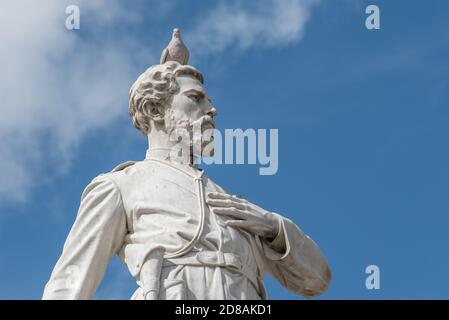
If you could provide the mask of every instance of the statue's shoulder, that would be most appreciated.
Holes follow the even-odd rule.
[[[108,179],[108,178],[114,180],[114,181],[121,178],[119,177],[126,176],[129,172],[130,170],[134,169],[139,166],[138,165],[139,161],[127,161],[117,165],[111,170],[107,172],[100,173],[97,177],[97,178]]]
[[[131,184],[135,184],[136,180],[138,180],[144,176],[148,179],[149,177],[154,175],[156,171],[153,163],[149,161],[127,161],[116,165],[111,171],[98,175],[103,179],[108,179],[114,181],[118,186]]]
[[[139,161],[134,161],[130,160],[122,163],[114,167],[110,172],[112,173],[121,171],[136,164]]]
[[[148,174],[148,172],[151,167],[146,161],[134,161],[130,160],[119,164],[106,174],[111,177],[115,180],[135,180],[136,176],[140,176],[144,174]]]
[[[135,177],[136,173],[138,175],[142,169],[140,165],[141,161],[127,161],[116,165],[111,171],[101,173],[94,178],[94,181],[107,181],[112,182],[121,189],[122,184],[126,184]]]

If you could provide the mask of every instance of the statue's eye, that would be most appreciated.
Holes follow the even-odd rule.
[[[192,94],[188,96],[193,100],[197,102],[201,99],[200,98],[198,94]]]
[[[205,96],[200,92],[192,91],[194,92],[189,92],[187,95],[189,98],[196,102],[198,102]]]

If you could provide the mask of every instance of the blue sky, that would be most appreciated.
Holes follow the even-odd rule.
[[[205,75],[207,90],[219,112],[216,121],[218,128],[279,128],[279,170],[275,176],[260,176],[255,165],[211,165],[206,168],[208,175],[232,193],[244,195],[255,203],[291,218],[318,243],[328,258],[334,278],[323,299],[380,299],[449,298],[449,257],[447,253],[449,214],[449,152],[447,146],[449,130],[449,3],[445,1],[359,1],[355,0],[319,1],[261,1],[256,4],[240,1],[97,1],[56,1],[3,1],[0,5],[0,108],[2,115],[0,122],[0,243],[0,299],[39,299],[75,217],[82,190],[97,174],[111,170],[116,164],[130,159],[139,160],[144,157],[147,145],[143,137],[133,128],[127,112],[127,93],[134,79],[150,65],[157,63],[174,27],[180,27],[191,52],[191,63]],[[95,299],[129,298],[136,286],[120,261],[113,259]],[[65,30],[65,6],[78,3],[81,11],[81,30]],[[377,4],[381,11],[381,30],[369,31],[364,27],[367,4]],[[366,290],[364,269],[371,264],[378,265],[381,272],[381,290]],[[270,278],[266,278],[269,296],[274,299],[299,299]]]

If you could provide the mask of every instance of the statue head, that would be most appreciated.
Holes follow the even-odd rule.
[[[163,64],[154,65],[141,74],[132,86],[129,92],[129,112],[136,128],[149,138],[151,144],[153,139],[161,141],[166,137],[167,148],[176,143],[181,143],[190,148],[195,153],[207,156],[213,155],[213,147],[209,147],[212,139],[212,132],[215,127],[213,118],[217,113],[203,86],[204,81],[202,74],[190,65],[183,65],[175,61],[168,61]],[[204,148],[206,144],[209,148]]]

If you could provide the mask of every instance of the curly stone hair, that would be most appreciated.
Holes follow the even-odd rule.
[[[132,119],[134,126],[146,136],[150,129],[150,119],[149,114],[152,107],[162,106],[166,108],[172,96],[179,90],[179,86],[176,80],[177,76],[193,76],[203,84],[204,82],[202,74],[193,67],[188,65],[183,65],[174,61],[168,61],[167,63],[152,66],[139,76],[129,90],[129,113]]]

